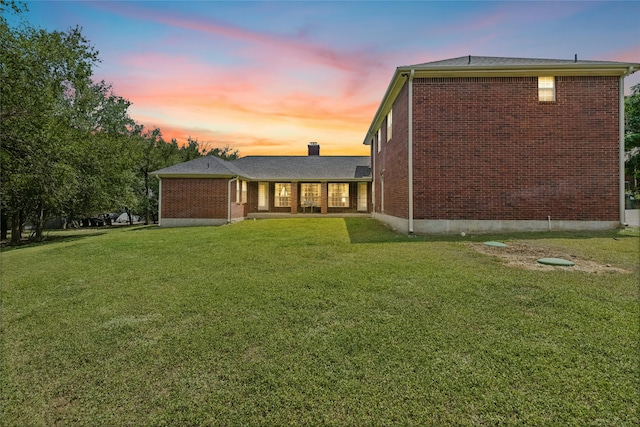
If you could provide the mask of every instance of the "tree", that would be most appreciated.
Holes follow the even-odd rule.
[[[638,186],[638,179],[640,179],[640,83],[631,88],[632,94],[625,98],[625,135],[626,167],[626,175],[631,176],[634,181],[633,186],[637,192]]]
[[[76,27],[65,32],[38,30],[26,25],[12,29],[3,18],[0,22],[0,44],[2,52],[0,67],[0,88],[2,92],[0,107],[0,183],[3,189],[1,201],[2,211],[12,219],[12,243],[19,242],[24,222],[31,220],[35,226],[35,238],[41,239],[45,219],[49,216],[78,213],[87,214],[104,208],[118,198],[126,198],[131,189],[133,175],[130,163],[130,146],[126,130],[132,122],[127,113],[129,102],[113,94],[110,86],[103,82],[95,83],[91,79],[93,67],[98,61],[98,54]],[[8,4],[3,0],[0,4],[3,13]]]
[[[156,170],[179,163],[182,161],[177,142],[175,139],[168,143],[163,140],[160,128],[155,128],[149,131],[144,131],[143,126],[137,125],[133,131],[133,133],[138,139],[140,154],[138,160],[138,165],[139,175],[143,183],[142,190],[139,195],[139,203],[145,219],[145,224],[149,224],[149,220],[157,218],[159,184],[157,178],[149,173]]]
[[[181,159],[184,162],[192,160],[203,156],[207,151],[203,148],[202,148],[197,139],[193,139],[190,135],[187,139],[187,143],[181,147],[180,147],[179,151]]]
[[[233,149],[228,145],[224,145],[226,146],[222,148],[214,148],[208,151],[205,155],[209,155],[221,158],[225,160],[229,160],[229,161],[238,159],[240,157],[239,150]]]

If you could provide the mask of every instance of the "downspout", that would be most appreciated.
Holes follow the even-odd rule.
[[[162,209],[162,180],[159,176],[158,178],[159,184],[158,205],[158,226],[161,227],[162,225],[162,217],[161,213]]]
[[[375,189],[376,183],[376,168],[377,144],[379,144],[379,141],[376,141],[374,136],[372,146],[371,153],[371,157],[372,161],[371,168],[371,179],[372,177],[371,194],[372,204],[371,208],[372,216],[375,217],[376,211],[375,212],[376,206],[376,193]]]
[[[411,69],[408,81],[409,86],[408,87],[408,199],[408,221],[409,219],[408,230],[409,234],[414,234],[414,219],[413,196],[413,84],[412,84],[415,72],[415,70]]]
[[[620,76],[619,91],[619,212],[620,226],[624,227],[626,221],[625,208],[625,162],[624,158],[625,150],[625,119],[624,96],[624,78],[632,73],[633,73],[633,67],[629,66],[628,71],[624,74]]]
[[[232,204],[231,197],[231,184],[239,179],[238,175],[237,177],[231,178],[228,182],[228,213],[227,224],[231,223],[231,202]]]

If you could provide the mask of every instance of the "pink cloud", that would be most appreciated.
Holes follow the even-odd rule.
[[[300,138],[314,140],[325,134],[331,141],[326,142],[323,153],[334,151],[361,151],[360,141],[376,109],[393,70],[388,61],[365,50],[350,52],[332,49],[310,41],[303,36],[289,37],[247,30],[224,24],[180,16],[171,16],[131,4],[102,2],[89,5],[128,17],[228,38],[236,43],[225,42],[218,52],[238,59],[221,65],[206,63],[204,59],[189,57],[187,52],[175,54],[143,53],[116,58],[119,69],[111,69],[116,91],[131,100],[138,120],[144,116],[147,125],[159,126],[165,134],[165,128],[184,130],[169,132],[182,143],[188,135],[196,137],[195,131],[220,139],[225,134],[223,142],[235,147],[240,143],[252,152],[281,144],[283,148]],[[224,51],[231,43],[233,51]],[[348,136],[337,137],[338,131]],[[171,43],[180,44],[175,38]],[[203,45],[203,52],[210,48]],[[339,146],[351,147],[345,150]]]
[[[636,63],[640,63],[640,45],[635,45],[624,49],[612,51],[606,54],[606,58],[613,61],[626,62]]]
[[[150,21],[177,28],[192,30],[204,33],[213,34],[249,43],[256,49],[255,53],[265,53],[271,55],[277,52],[280,61],[284,58],[303,58],[307,62],[323,65],[339,70],[349,72],[356,72],[365,67],[381,67],[387,65],[376,54],[372,54],[366,51],[345,52],[327,47],[310,41],[299,33],[295,36],[286,37],[274,34],[253,31],[226,24],[218,23],[194,17],[187,17],[176,15],[171,15],[148,8],[141,8],[136,5],[125,3],[98,2],[89,4],[95,7],[129,18]]]
[[[343,96],[337,88],[342,85],[339,74],[314,90],[310,82],[302,81],[292,85],[289,77],[266,69],[261,71],[259,79],[243,77],[251,75],[250,71],[237,68],[218,68],[186,58],[156,54],[145,54],[125,57],[120,65],[127,70],[127,78],[116,84],[116,92],[126,93],[136,110],[161,112],[163,116],[186,117],[216,123],[223,119],[244,123],[259,123],[272,122],[274,126],[309,127],[327,126],[337,129],[350,129],[356,126],[366,128],[378,105],[379,93],[367,97]],[[274,91],[274,87],[279,87],[280,93]],[[153,73],[161,68],[162,73]]]

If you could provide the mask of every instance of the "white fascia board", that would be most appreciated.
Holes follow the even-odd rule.
[[[520,66],[500,67],[480,66],[476,67],[470,66],[448,67],[447,69],[429,68],[415,68],[415,78],[452,77],[497,77],[510,76],[508,77],[551,75],[556,76],[619,76],[627,74],[630,69],[634,72],[640,69],[640,64],[622,64],[623,66],[613,66],[609,64],[605,65],[578,66],[570,65],[552,65]],[[405,72],[409,72],[408,68]]]
[[[364,145],[370,145],[370,139],[377,131],[380,127],[384,119],[391,109],[396,98],[403,86],[406,78],[401,75],[408,72],[408,70],[401,67],[398,67],[395,72],[376,112],[373,121],[368,130],[363,142]]]

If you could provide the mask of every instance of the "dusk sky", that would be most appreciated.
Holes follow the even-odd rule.
[[[640,1],[605,1],[475,2],[298,1],[223,2],[217,1],[139,1],[121,2],[99,1],[44,1],[27,3],[29,10],[23,17],[32,25],[50,30],[65,30],[78,25],[102,58],[94,77],[112,83],[115,93],[131,101],[130,115],[147,129],[159,126],[166,141],[174,138],[183,143],[189,135],[210,148],[228,145],[239,150],[241,155],[305,155],[308,141],[318,141],[323,155],[368,155],[368,148],[361,143],[396,67],[468,55],[571,59],[577,54],[579,59],[640,62]],[[626,89],[640,82],[640,71],[625,80]]]

